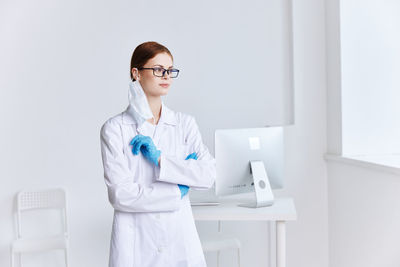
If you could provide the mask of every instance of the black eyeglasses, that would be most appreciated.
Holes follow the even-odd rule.
[[[159,77],[163,77],[166,71],[168,75],[170,75],[171,78],[176,78],[178,76],[179,72],[179,70],[177,69],[170,69],[168,70],[161,67],[147,68],[146,68],[140,67],[142,68],[138,68],[138,70],[146,69],[150,69],[153,70],[153,75]]]

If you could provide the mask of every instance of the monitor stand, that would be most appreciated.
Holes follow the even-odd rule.
[[[250,161],[250,171],[252,174],[256,199],[255,202],[246,203],[238,204],[238,206],[243,207],[247,207],[254,208],[270,206],[274,204],[274,198],[270,184],[266,171],[263,161]]]

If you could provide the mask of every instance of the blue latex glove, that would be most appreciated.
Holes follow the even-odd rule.
[[[187,156],[185,160],[192,159],[193,159],[197,160],[198,158],[197,159],[197,155],[194,151],[194,153],[191,153],[191,154]]]
[[[139,149],[145,157],[145,158],[151,162],[158,166],[158,159],[161,155],[161,151],[157,149],[153,142],[153,140],[148,136],[144,136],[139,134],[134,137],[130,143],[131,146],[132,144],[132,153],[135,155],[139,154]]]
[[[185,185],[182,185],[178,184],[179,188],[181,192],[181,198],[187,194],[189,190],[189,187]],[[188,155],[185,160],[192,159],[198,160],[197,159],[197,154],[195,153],[191,153],[193,154]]]
[[[178,184],[178,186],[181,192],[181,199],[188,193],[189,189],[189,187],[185,185]]]

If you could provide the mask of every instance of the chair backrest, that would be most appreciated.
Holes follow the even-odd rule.
[[[67,234],[67,207],[66,190],[63,188],[42,188],[44,189],[32,190],[24,190],[20,191],[17,195],[17,219],[18,237],[21,238],[21,213],[25,211],[39,209],[60,209],[63,223],[64,234]]]

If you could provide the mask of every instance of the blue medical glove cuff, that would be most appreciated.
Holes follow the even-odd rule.
[[[188,193],[189,187],[185,185],[178,184],[179,188],[181,191],[181,199]]]

